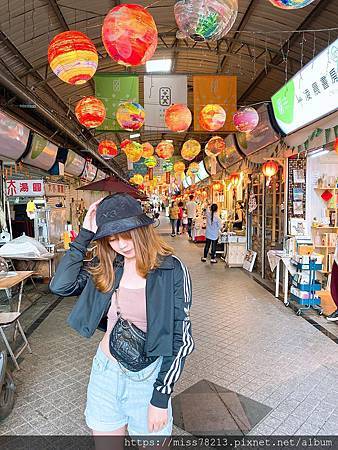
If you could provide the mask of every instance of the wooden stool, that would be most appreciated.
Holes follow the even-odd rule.
[[[8,312],[0,313],[0,332],[7,349],[12,359],[14,364],[19,371],[20,369],[18,364],[17,359],[27,347],[30,353],[32,353],[32,351],[19,320],[21,313],[19,312]],[[14,324],[15,326],[15,331],[17,327],[18,328],[24,342],[23,346],[14,354],[14,353],[7,339],[5,334],[4,329]]]

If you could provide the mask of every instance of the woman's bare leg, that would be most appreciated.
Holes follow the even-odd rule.
[[[127,425],[125,425],[120,428],[110,432],[101,432],[93,430],[92,429],[92,433],[94,437],[96,450],[124,450],[124,442],[126,433]]]

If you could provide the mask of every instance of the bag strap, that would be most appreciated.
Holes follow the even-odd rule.
[[[120,317],[121,315],[121,311],[118,299],[119,297],[119,289],[118,287],[115,291],[116,304],[117,312],[117,316]]]

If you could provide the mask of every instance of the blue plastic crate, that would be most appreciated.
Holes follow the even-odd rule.
[[[322,264],[314,263],[306,264],[300,263],[293,261],[292,264],[296,267],[298,271],[306,271],[313,270],[317,271],[318,270],[322,270]]]
[[[295,295],[291,293],[290,296],[290,298],[298,303],[299,305],[306,306],[320,305],[320,298],[304,299],[300,298]]]
[[[293,281],[292,280],[292,285],[298,289],[302,291],[310,292],[311,291],[313,292],[322,290],[321,289],[321,285],[319,283],[307,284],[301,284],[297,282]]]

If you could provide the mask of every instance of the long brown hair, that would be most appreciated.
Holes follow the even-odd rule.
[[[103,238],[97,241],[97,254],[99,262],[91,271],[96,288],[103,293],[109,292],[113,287],[115,278],[114,267],[115,258],[118,254],[111,248],[110,241],[112,237],[117,240],[120,236],[124,239],[132,239],[134,245],[136,260],[136,268],[139,275],[145,277],[152,270],[160,266],[161,257],[167,256],[173,254],[173,250],[155,231],[152,225],[132,229],[128,231]]]

